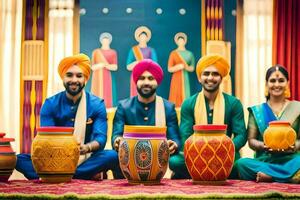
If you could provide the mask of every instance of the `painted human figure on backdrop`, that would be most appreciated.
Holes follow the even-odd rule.
[[[180,107],[182,103],[186,98],[190,97],[190,87],[189,76],[188,72],[192,72],[194,71],[195,59],[193,53],[185,48],[185,46],[187,42],[187,37],[185,33],[180,32],[175,35],[174,40],[178,47],[174,50],[171,53],[169,57],[168,64],[168,70],[171,74],[172,72],[172,77],[170,87],[169,101],[170,101],[175,104],[176,107]]]
[[[223,77],[225,77],[229,72],[229,64],[222,56],[215,54],[202,57],[197,63],[196,72],[198,79],[202,86],[202,91],[192,96],[184,101],[181,107],[181,116],[180,129],[181,143],[184,144],[186,140],[193,134],[193,125],[200,124],[227,124],[227,129],[226,133],[228,137],[232,138],[235,148],[235,161],[240,158],[239,150],[244,146],[247,140],[243,108],[241,102],[236,98],[220,91],[220,86]],[[182,148],[178,155],[176,155],[170,158],[170,168],[174,173],[173,179],[179,178],[177,179],[191,178],[186,167]],[[229,178],[238,178],[236,167],[234,166]]]
[[[108,170],[112,170],[115,172],[116,178],[122,177],[118,162],[118,156],[116,152],[112,150],[104,150],[107,138],[107,118],[105,105],[103,100],[84,90],[85,84],[89,79],[91,71],[90,66],[90,58],[84,54],[78,54],[73,56],[67,57],[61,60],[58,68],[58,72],[62,80],[66,90],[46,99],[41,109],[40,122],[42,127],[51,126],[74,127],[74,135],[80,145],[80,156],[77,168],[73,178],[80,179],[90,179],[97,180],[101,179],[100,173]],[[27,179],[37,179],[39,178],[33,167],[30,154],[19,154],[17,157],[16,169],[20,172],[24,174]]]
[[[289,84],[289,78],[287,70],[283,66],[275,65],[266,71],[266,90],[265,94],[267,101],[259,105],[253,106],[248,108],[249,112],[248,129],[247,127],[248,137],[248,143],[251,149],[255,151],[255,159],[247,158],[242,158],[237,162],[237,166],[239,173],[241,179],[250,180],[255,180],[258,182],[269,182],[273,181],[278,182],[295,182],[300,183],[300,156],[299,152],[300,148],[300,101],[291,101],[287,99],[290,97]],[[297,134],[297,138],[295,144],[286,149],[272,149],[265,144],[263,138],[264,133],[268,126],[270,121],[288,121]]]
[[[136,64],[140,61],[144,59],[150,59],[156,62],[157,62],[157,55],[155,49],[151,48],[152,47],[147,46],[147,44],[151,38],[151,33],[150,29],[145,26],[139,26],[135,31],[135,38],[138,43],[138,44],[132,47],[129,52],[127,59],[127,70],[132,71]],[[136,96],[137,94],[136,85],[132,78],[132,74],[131,76],[130,81],[130,97]]]
[[[118,151],[120,142],[122,139],[124,131],[124,125],[131,125],[158,126],[167,127],[167,133],[166,135],[171,157],[177,154],[180,147],[180,142],[178,122],[174,104],[155,94],[157,87],[161,84],[163,77],[163,71],[159,65],[150,59],[145,59],[137,63],[132,72],[133,78],[137,86],[138,95],[136,96],[122,100],[119,102],[113,122],[112,145],[115,150]]]
[[[99,40],[101,44],[101,48],[95,49],[92,54],[92,68],[93,72],[91,84],[91,92],[95,95],[99,97],[104,99],[105,104],[107,108],[113,107],[116,103],[117,99],[117,95],[115,83],[115,79],[114,74],[110,72],[118,70],[117,61],[117,52],[109,47],[112,41],[112,36],[109,32],[105,32],[100,35]]]

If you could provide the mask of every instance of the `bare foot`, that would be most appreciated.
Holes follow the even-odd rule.
[[[95,174],[92,178],[91,180],[98,181],[102,181],[103,179],[103,172],[98,172],[100,173]]]
[[[272,182],[272,177],[261,172],[258,172],[256,178],[256,182]]]

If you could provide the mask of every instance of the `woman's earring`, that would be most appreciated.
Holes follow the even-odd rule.
[[[286,98],[290,98],[291,95],[289,86],[288,85],[285,89],[284,93],[285,97]]]
[[[269,96],[269,92],[267,86],[265,86],[265,90],[264,93],[265,97],[268,97]]]

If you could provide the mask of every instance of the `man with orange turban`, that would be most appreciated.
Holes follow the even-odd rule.
[[[144,59],[136,64],[132,72],[133,79],[137,86],[137,96],[125,99],[120,101],[117,108],[113,123],[112,144],[113,148],[117,151],[119,150],[119,145],[123,135],[124,129],[124,125],[135,125],[158,126],[167,127],[167,141],[169,146],[170,154],[174,155],[177,153],[180,146],[180,142],[178,122],[174,104],[161,97],[156,94],[156,90],[163,80],[163,71],[157,63],[149,59]]]
[[[105,172],[111,169],[118,173],[119,169],[118,157],[116,152],[112,150],[104,150],[107,138],[107,120],[106,111],[103,99],[101,99],[84,90],[85,84],[89,79],[91,71],[90,66],[90,58],[84,54],[79,54],[73,56],[67,57],[61,60],[58,68],[58,72],[63,82],[63,84],[66,90],[46,99],[46,100],[41,109],[40,118],[41,126],[55,126],[74,127],[74,135],[80,145],[80,156],[74,178],[81,179],[99,179],[101,172]],[[31,179],[37,179],[39,178],[32,165],[30,155],[28,154],[19,154],[17,162],[16,169],[25,175],[26,178]]]
[[[222,81],[222,78],[226,76],[229,72],[229,64],[222,56],[213,54],[215,55],[208,55],[201,58],[198,62],[196,68],[197,77],[202,86],[202,91],[192,96],[184,101],[181,108],[181,115],[180,132],[182,145],[193,133],[193,125],[197,125],[216,124],[220,125],[225,124],[227,125],[227,131],[226,133],[232,139],[235,147],[235,160],[240,158],[239,150],[245,145],[247,138],[242,103],[236,98],[221,91],[220,91],[219,87]],[[175,156],[170,161],[170,167],[175,174],[172,178],[191,178],[186,167],[183,152]],[[234,167],[230,176],[232,178],[237,178],[237,172]]]

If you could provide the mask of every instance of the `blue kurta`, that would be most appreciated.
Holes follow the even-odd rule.
[[[78,106],[80,101],[79,100],[75,103],[71,100],[66,97],[66,92],[61,92],[47,99],[46,100],[41,109],[40,120],[41,126],[55,126],[74,127],[75,118]],[[107,118],[105,105],[103,100],[95,96],[86,91],[87,121],[93,122],[86,125],[86,130],[85,143],[95,140],[101,145],[99,150],[103,150],[105,146],[107,138]]]
[[[123,136],[124,125],[155,125],[155,101],[147,104],[143,103],[139,101],[137,96],[130,98],[120,101],[117,108],[113,123],[112,145],[117,137]],[[164,99],[163,100],[165,111],[167,131],[167,139],[174,140],[180,149],[180,138],[179,133],[178,122],[174,104],[171,103]]]
[[[95,150],[90,158],[77,167],[74,178],[85,179],[91,179],[96,174],[102,171],[106,171],[111,169],[119,171],[118,157],[116,152],[112,150],[103,150],[105,146],[107,138],[107,119],[105,106],[103,100],[95,96],[90,93],[86,92],[87,119],[85,143],[96,140],[100,144],[100,148],[96,151]],[[66,97],[66,91],[57,94],[47,99],[46,100],[41,109],[40,116],[41,126],[53,126],[74,127],[75,118],[78,106],[80,101],[79,100],[75,103]],[[17,162],[16,169],[25,175],[26,178],[31,179],[37,179],[38,177],[32,165],[31,159],[29,154],[19,154]]]

